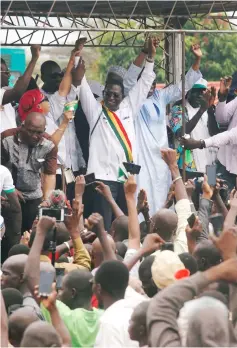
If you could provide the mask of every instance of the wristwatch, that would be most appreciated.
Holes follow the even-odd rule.
[[[198,148],[202,149],[206,147],[205,141],[204,140],[200,140],[200,147]]]

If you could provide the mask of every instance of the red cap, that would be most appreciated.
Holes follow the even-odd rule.
[[[185,278],[190,276],[190,271],[187,269],[180,269],[182,270],[178,270],[175,274],[175,276],[174,274],[175,279],[179,280],[180,279]]]
[[[33,112],[37,112],[42,113],[43,111],[41,108],[40,103],[44,100],[45,96],[41,93],[39,89],[32,89],[34,90],[30,90],[25,93],[24,93],[19,102],[19,104],[18,111],[21,122],[23,122],[26,118],[29,113]]]

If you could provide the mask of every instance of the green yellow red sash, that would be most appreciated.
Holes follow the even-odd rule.
[[[128,163],[133,161],[132,152],[132,148],[131,143],[125,130],[120,120],[116,114],[110,110],[103,104],[102,105],[103,111],[112,129],[120,143],[125,153],[126,158]]]

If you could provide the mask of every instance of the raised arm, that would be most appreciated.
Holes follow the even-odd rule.
[[[111,260],[116,260],[116,256],[114,252],[111,247],[108,237],[108,234],[105,232],[104,225],[103,217],[99,214],[98,213],[94,213],[88,218],[88,222],[92,227],[93,225],[93,232],[94,230],[99,239],[102,247],[104,258],[104,260],[108,261]]]
[[[237,258],[233,258],[220,264],[220,265],[213,267],[204,272],[199,272],[192,276],[183,280],[177,281],[173,285],[169,286],[160,292],[152,299],[149,307],[147,316],[148,320],[147,325],[149,337],[149,346],[154,347],[181,347],[181,343],[177,321],[178,315],[185,302],[191,300],[202,292],[208,285],[221,280],[229,282],[235,282],[237,277]]]
[[[146,100],[151,86],[155,78],[155,73],[153,72],[154,64],[154,59],[156,52],[157,44],[157,40],[150,38],[149,41],[148,56],[146,62],[145,67],[141,76],[141,77],[134,87],[131,89],[127,97],[122,101],[121,106],[125,105],[131,108],[134,117],[136,117],[141,107]]]
[[[54,282],[52,286],[52,291],[50,295],[47,298],[39,297],[38,286],[35,287],[35,291],[34,294],[38,301],[41,302],[44,307],[49,311],[52,324],[61,338],[63,347],[70,347],[71,345],[71,338],[67,328],[64,323],[61,317],[57,308],[56,302],[57,296],[56,285]]]
[[[178,254],[188,251],[187,239],[185,230],[186,228],[188,218],[191,214],[191,209],[190,204],[185,186],[180,175],[179,169],[177,165],[176,158],[176,151],[171,149],[162,149],[161,151],[162,159],[166,162],[170,169],[173,181],[175,185],[175,197],[177,202],[175,207],[178,218],[178,222],[177,229],[174,242],[174,251]]]
[[[235,224],[237,213],[237,191],[234,189],[233,189],[230,196],[230,209],[225,219],[224,224],[224,229],[227,229],[232,227],[236,225]]]
[[[96,181],[96,191],[103,195],[104,197],[108,202],[111,206],[115,218],[117,218],[124,215],[123,211],[120,209],[113,197],[109,186],[104,184],[103,182]]]
[[[24,274],[24,278],[26,279],[28,287],[33,296],[34,294],[35,286],[39,285],[40,273],[40,257],[45,238],[48,231],[56,228],[56,222],[55,218],[51,218],[47,216],[42,216],[37,224],[35,237],[25,266]]]
[[[77,67],[81,73],[81,79],[79,83],[81,83],[80,94],[80,99],[82,108],[85,114],[90,127],[91,128],[93,127],[102,111],[102,107],[100,103],[98,103],[94,96],[88,83],[87,82],[85,75],[85,63],[83,60],[79,61],[78,67]]]
[[[69,123],[73,118],[73,111],[65,111],[64,113],[64,117],[60,125],[51,136],[51,138],[55,145],[58,146],[66,130]]]
[[[214,188],[209,185],[207,180],[207,176],[205,174],[204,179],[202,186],[202,190],[203,192],[202,197],[200,201],[199,206],[198,216],[202,224],[202,232],[199,238],[198,237],[199,242],[201,240],[208,239],[209,237],[209,217],[211,214],[212,202],[211,200],[213,195],[214,189]]]
[[[31,51],[32,57],[29,64],[28,64],[27,68],[24,73],[17,81],[12,89],[6,90],[3,96],[1,104],[4,105],[10,103],[14,101],[18,101],[23,94],[26,90],[29,84],[32,75],[36,64],[40,54],[41,47],[38,45],[32,45],[31,47]]]
[[[237,109],[237,98],[236,98],[227,104],[226,105],[226,100],[228,95],[229,89],[231,85],[232,80],[231,76],[226,78],[221,78],[220,83],[220,87],[218,95],[219,99],[219,102],[216,107],[216,119],[219,124],[228,124],[233,116]]]
[[[136,197],[135,197],[137,186],[134,176],[130,175],[128,179],[124,185],[125,198],[126,198],[128,213],[128,234],[129,232],[128,241],[128,249],[136,249],[136,250],[140,249],[140,228],[138,218],[136,203]]]
[[[43,200],[47,200],[51,192],[55,189],[56,181],[57,158],[57,150],[58,152],[57,146],[54,146],[51,151],[47,154],[43,167],[43,182],[42,186],[43,194]]]
[[[148,234],[145,238],[143,244],[141,248],[137,250],[136,254],[135,254],[130,258],[124,261],[124,263],[127,267],[129,271],[133,268],[135,264],[141,260],[144,256],[152,254],[154,252],[159,249],[162,244],[165,243],[160,236],[156,233],[151,233],[153,234]]]
[[[83,267],[89,270],[91,269],[91,260],[89,254],[86,249],[81,239],[79,226],[81,217],[82,217],[84,207],[78,199],[74,199],[72,205],[72,215],[66,217],[65,222],[65,224],[69,232],[70,236],[71,237],[74,249],[74,259],[73,263],[81,267]]]
[[[125,96],[127,96],[130,90],[134,87],[137,82],[139,76],[142,71],[142,69],[148,53],[148,41],[146,41],[142,50],[131,65],[130,66],[125,75],[123,81]]]
[[[199,71],[201,58],[202,56],[202,52],[199,45],[192,45],[191,47],[191,51],[193,52],[195,59],[194,63],[185,76],[185,93],[189,91],[192,87],[202,76],[201,72]],[[181,80],[178,84],[167,86],[169,87],[159,90],[159,92],[156,90],[154,94],[155,97],[158,97],[161,93],[163,96],[166,104],[173,103],[182,98],[182,82]]]

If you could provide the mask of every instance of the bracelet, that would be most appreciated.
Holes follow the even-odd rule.
[[[63,245],[64,243],[67,247],[69,251],[70,249],[70,247],[68,242],[64,242]]]
[[[154,59],[149,57],[147,57],[146,60],[151,63],[154,63]]]
[[[173,184],[180,179],[183,179],[181,178],[183,177],[179,176],[177,177],[173,180]]]
[[[64,130],[60,128],[59,128],[56,130],[63,132],[64,132]]]

